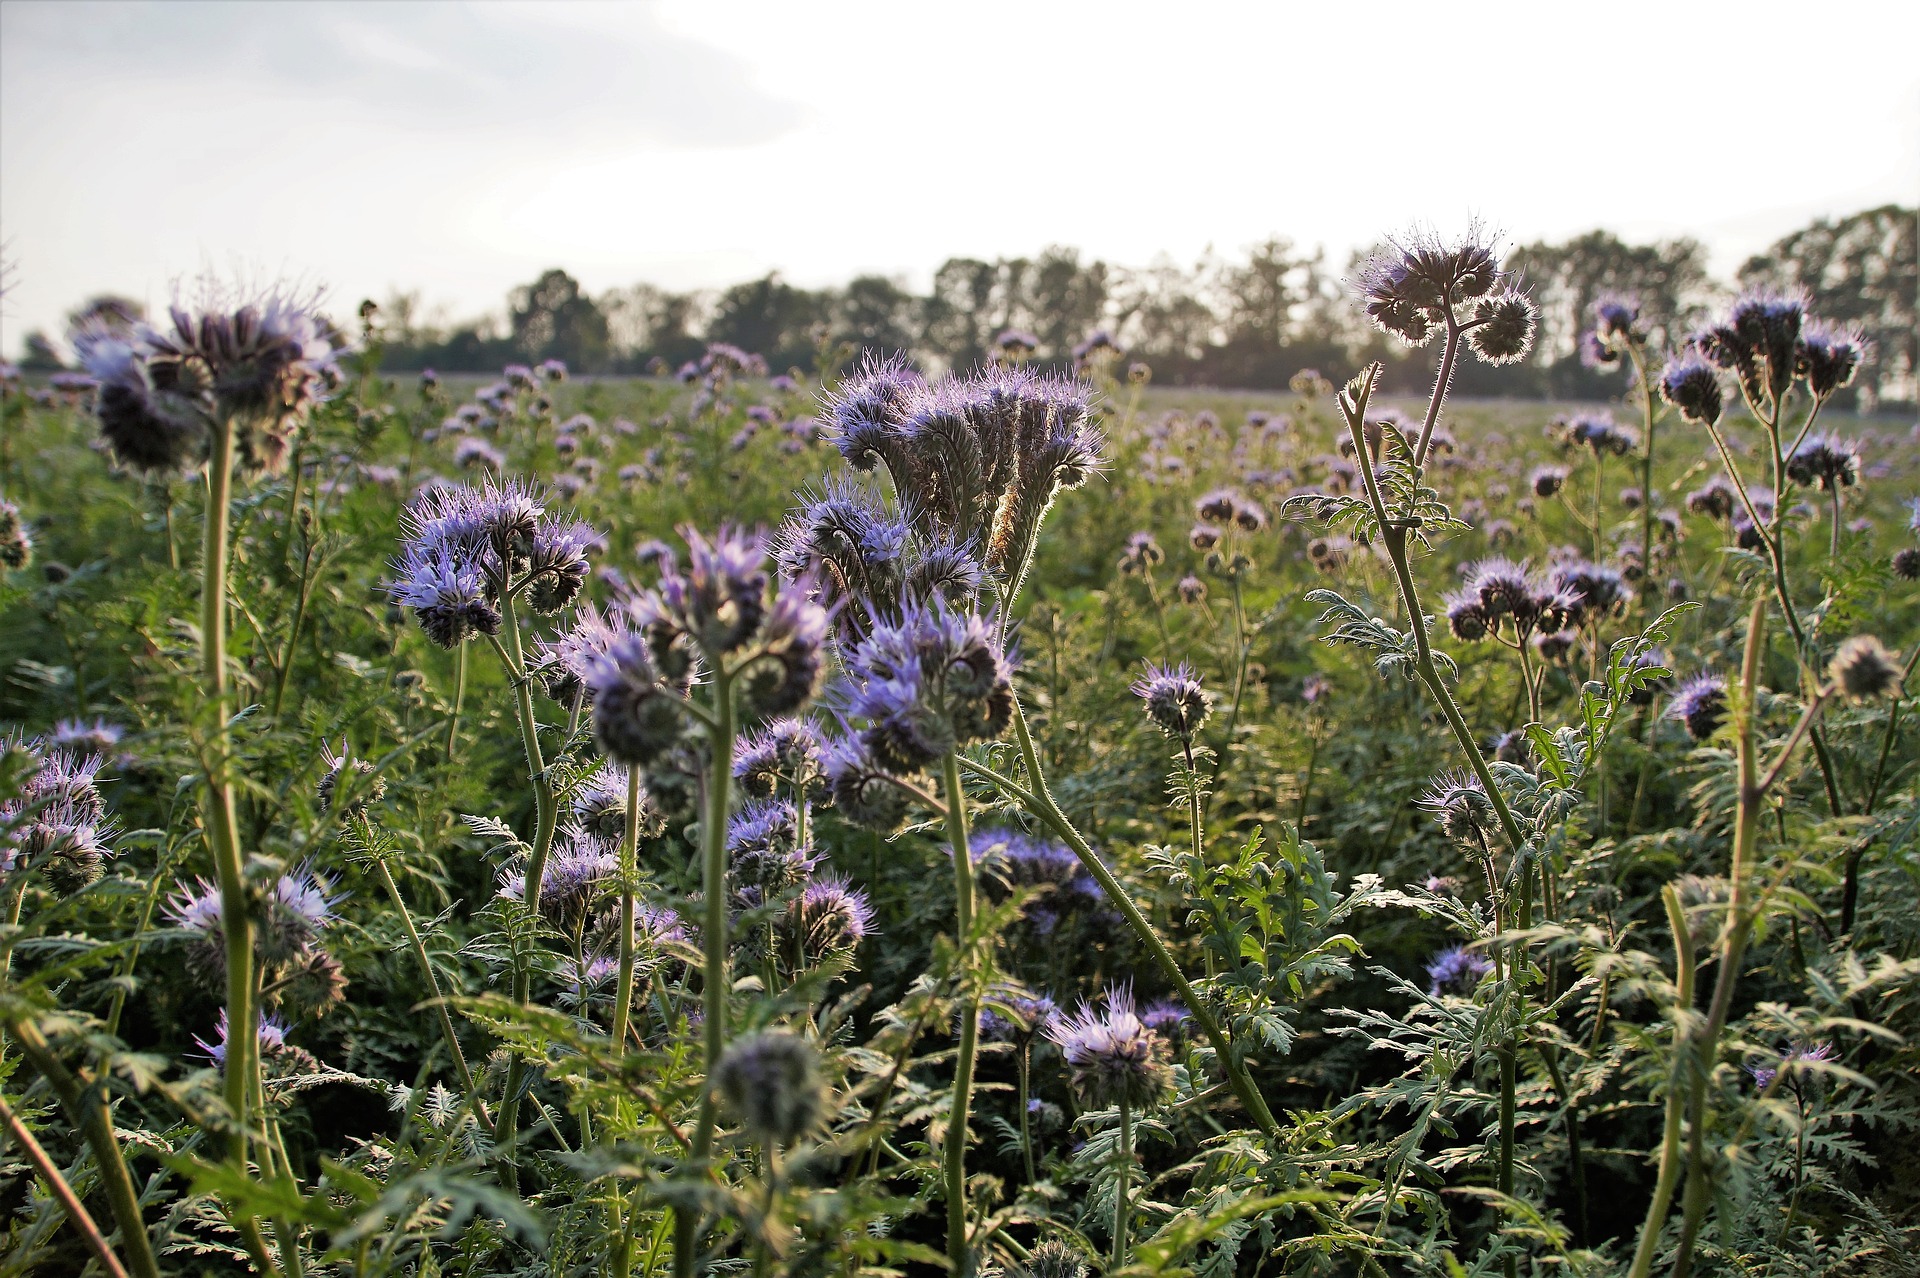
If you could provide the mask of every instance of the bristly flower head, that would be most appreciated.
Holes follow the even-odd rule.
[[[693,724],[684,704],[684,688],[665,679],[656,669],[650,645],[637,634],[619,634],[590,666],[585,684],[593,706],[592,721],[596,740],[609,758],[630,767],[647,767],[671,751],[690,730]]]
[[[1831,1043],[1823,1042],[1816,1045],[1797,1044],[1784,1053],[1778,1066],[1758,1065],[1749,1066],[1748,1070],[1757,1087],[1765,1091],[1784,1071],[1791,1080],[1800,1072],[1799,1068],[1808,1063],[1818,1064],[1833,1060],[1839,1055]]]
[[[1188,744],[1210,715],[1211,700],[1190,665],[1184,662],[1171,667],[1148,662],[1145,674],[1130,686],[1130,690],[1144,702],[1149,717],[1169,736]]]
[[[1436,779],[1419,801],[1418,806],[1432,813],[1449,839],[1472,852],[1487,852],[1487,836],[1495,821],[1495,809],[1486,790],[1475,775],[1464,771],[1446,773]]]
[[[583,925],[596,904],[609,889],[619,870],[619,854],[614,841],[572,825],[559,830],[541,880],[538,904],[539,913],[550,925],[570,934]],[[500,895],[513,900],[525,900],[525,878],[520,872],[503,875]]]
[[[1136,1111],[1156,1106],[1172,1089],[1173,1079],[1166,1041],[1139,1018],[1130,986],[1109,988],[1104,1015],[1083,1002],[1075,1015],[1059,1017],[1046,1031],[1048,1038],[1060,1048],[1074,1086],[1090,1105],[1101,1108],[1123,1104]]]
[[[1475,226],[1461,240],[1449,244],[1428,233],[1414,233],[1401,242],[1390,241],[1388,250],[1374,256],[1362,267],[1357,282],[1369,319],[1384,331],[1416,347],[1424,344],[1436,330],[1453,319],[1453,307],[1488,298],[1502,277],[1492,246]],[[1531,320],[1527,325],[1530,341]]]
[[[773,720],[755,734],[738,739],[735,746],[733,774],[749,797],[768,798],[778,793],[797,794],[816,801],[827,795],[822,741],[817,731],[804,720],[785,718]]]
[[[279,1055],[287,1049],[286,1037],[291,1027],[273,1016],[262,1014],[258,1024],[258,1053],[262,1060]],[[225,1066],[230,1036],[230,1027],[226,1009],[222,1007],[217,1022],[215,1039],[213,1043],[194,1035],[194,1041],[215,1065]]]
[[[1844,697],[1853,702],[1866,702],[1888,696],[1900,687],[1904,672],[1896,656],[1888,651],[1877,637],[1870,635],[1856,635],[1843,642],[1836,651],[1829,667],[1829,676]]]
[[[1711,425],[1718,423],[1724,406],[1723,392],[1715,368],[1693,347],[1688,347],[1673,356],[1662,371],[1659,381],[1660,394],[1665,401],[1677,409],[1686,420]]]
[[[1597,332],[1609,340],[1632,341],[1638,337],[1636,327],[1640,313],[1640,303],[1638,297],[1614,292],[1603,292],[1593,300],[1589,308]]]
[[[805,1039],[787,1030],[769,1029],[737,1038],[728,1046],[714,1070],[713,1082],[728,1110],[753,1141],[767,1147],[789,1145],[812,1134],[828,1117],[829,1099],[817,1049]]]
[[[1786,461],[1786,473],[1797,483],[1804,485],[1818,484],[1824,492],[1852,486],[1858,482],[1860,471],[1858,444],[1824,433],[1815,433],[1807,436]]]
[[[1014,1271],[1015,1278],[1086,1278],[1089,1266],[1085,1255],[1068,1244],[1058,1239],[1048,1239],[1034,1246],[1025,1260]]]
[[[1806,298],[1800,293],[1778,293],[1761,290],[1745,293],[1734,302],[1725,320],[1696,336],[1694,342],[1704,356],[1716,366],[1735,372],[1751,399],[1779,401],[1800,374],[1805,350],[1802,333],[1806,318]]]
[[[99,384],[95,410],[108,443],[122,464],[153,473],[177,472],[205,455],[212,427],[234,421],[240,460],[250,472],[276,471],[284,465],[292,436],[335,377],[333,330],[317,312],[314,300],[279,291],[244,300],[211,286],[204,290],[195,314],[177,304],[170,309],[171,328],[91,326],[76,336],[76,346],[86,370]]]
[[[1724,720],[1727,710],[1727,692],[1725,679],[1713,672],[1704,672],[1682,683],[1667,708],[1666,716],[1682,722],[1692,740],[1703,741],[1710,737]]]
[[[32,559],[33,549],[32,540],[18,507],[11,502],[0,499],[0,568],[15,571],[26,568]]]
[[[823,749],[823,760],[833,805],[843,818],[852,824],[884,832],[896,830],[906,818],[909,808],[909,797],[872,758],[856,737],[828,740]]]
[[[346,782],[353,791],[345,810],[349,817],[361,816],[371,806],[380,802],[386,791],[386,781],[378,776],[374,764],[364,759],[351,759],[353,776]],[[316,797],[322,811],[331,810],[338,792],[343,772],[351,758],[343,740],[342,749],[336,754],[330,742],[322,741],[323,774],[316,785]]]
[[[1598,457],[1609,455],[1624,456],[1635,451],[1639,445],[1638,433],[1631,428],[1620,425],[1607,413],[1574,416],[1555,423],[1556,427],[1568,445],[1587,447]]]
[[[1470,995],[1482,979],[1493,970],[1493,963],[1483,953],[1456,946],[1440,952],[1427,966],[1431,993],[1436,997],[1446,994]]]
[[[940,602],[906,608],[898,624],[881,624],[846,657],[854,685],[849,701],[850,714],[869,722],[860,734],[861,743],[880,766],[902,774],[917,773],[957,747],[1001,736],[1010,724],[1013,707],[1012,664],[991,625],[978,615],[956,613]]]
[[[1513,288],[1475,302],[1467,338],[1468,345],[1483,362],[1496,366],[1514,363],[1524,358],[1532,348],[1539,313],[1536,304],[1524,293]]]
[[[789,903],[781,922],[781,938],[787,947],[797,947],[807,961],[816,963],[830,955],[850,953],[871,933],[874,915],[865,892],[851,887],[842,877],[827,877],[809,881]]]
[[[1806,327],[1803,343],[1804,369],[1809,388],[1818,399],[1824,399],[1851,383],[1868,353],[1868,343],[1857,329],[1845,328],[1822,321],[1816,321]]]

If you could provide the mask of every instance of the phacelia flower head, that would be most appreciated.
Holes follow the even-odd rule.
[[[829,1099],[818,1050],[804,1038],[784,1029],[770,1029],[742,1036],[730,1043],[716,1066],[713,1081],[729,1113],[755,1142],[768,1147],[790,1145],[808,1136],[824,1124],[829,1114]]]
[[[860,733],[861,742],[879,765],[902,774],[919,771],[957,747],[1001,736],[1010,724],[1013,707],[1012,665],[991,625],[976,613],[958,613],[937,600],[932,606],[916,605],[904,609],[899,624],[879,624],[846,658],[855,685],[848,701],[852,715],[869,723]]]
[[[5,500],[0,500],[0,568],[12,571],[23,569],[32,561],[33,543],[29,532],[17,506]]]
[[[1686,507],[1694,513],[1722,520],[1731,519],[1739,502],[1738,490],[1724,474],[1714,474],[1700,488],[1688,493],[1685,499]]]
[[[1150,532],[1138,531],[1130,535],[1119,563],[1121,571],[1130,575],[1144,573],[1164,561],[1164,553]]]
[[[1724,400],[1718,375],[1713,364],[1704,358],[1695,347],[1689,346],[1672,357],[1660,374],[1659,389],[1663,399],[1678,410],[1686,420],[1712,425],[1717,423],[1723,410]]]
[[[1860,476],[1859,445],[1825,433],[1815,433],[1807,436],[1786,461],[1786,472],[1794,482],[1804,485],[1818,484],[1822,490],[1830,491],[1855,485]]]
[[[812,725],[800,719],[784,718],[767,723],[760,731],[736,741],[733,772],[744,793],[752,797],[769,798],[777,794],[798,794],[817,800],[827,794],[822,740]]]
[[[834,807],[851,824],[890,833],[902,824],[909,810],[909,795],[891,780],[887,770],[877,763],[856,737],[829,740],[823,748],[823,760]]]
[[[1609,455],[1624,456],[1636,450],[1639,444],[1637,432],[1616,422],[1609,414],[1602,413],[1576,416],[1557,424],[1568,444],[1589,448],[1597,458]]]
[[[1766,1090],[1784,1072],[1791,1079],[1799,1072],[1799,1068],[1809,1064],[1820,1064],[1835,1059],[1838,1053],[1831,1043],[1824,1042],[1814,1045],[1796,1044],[1783,1054],[1778,1066],[1759,1064],[1749,1066],[1748,1071],[1758,1089]]]
[[[427,638],[442,648],[455,648],[476,635],[498,634],[502,616],[492,600],[485,576],[478,566],[463,562],[452,552],[443,548],[409,547],[397,564],[390,592],[393,602],[413,609]]]
[[[286,1040],[291,1027],[272,1015],[260,1015],[258,1025],[258,1054],[262,1060],[277,1056],[289,1049]],[[222,1008],[216,1024],[216,1037],[212,1043],[195,1035],[194,1041],[213,1064],[225,1066],[230,1036],[230,1027],[226,1009]]]
[[[1493,962],[1482,953],[1462,947],[1452,947],[1438,954],[1427,966],[1431,994],[1437,997],[1448,994],[1467,996],[1471,994],[1481,980],[1493,970]]]
[[[1108,991],[1104,1015],[1083,1002],[1075,1015],[1058,1018],[1046,1032],[1049,1039],[1060,1048],[1074,1087],[1090,1104],[1101,1109],[1121,1104],[1137,1111],[1155,1106],[1171,1091],[1173,1079],[1166,1041],[1139,1018],[1130,987],[1121,986]]]
[[[866,894],[837,876],[811,880],[789,903],[781,922],[781,937],[787,947],[797,947],[807,961],[816,963],[831,955],[851,952],[871,933],[874,917]]]
[[[1047,1239],[1034,1246],[1025,1260],[1016,1270],[1017,1278],[1086,1278],[1089,1268],[1086,1255],[1059,1239]]]
[[[1724,720],[1727,712],[1727,692],[1725,679],[1713,672],[1703,672],[1682,683],[1667,708],[1666,716],[1681,722],[1693,740],[1703,741],[1710,737]]]
[[[1468,345],[1483,362],[1496,366],[1514,363],[1524,358],[1532,347],[1539,314],[1537,305],[1525,293],[1509,289],[1475,303],[1467,339]]]
[[[1418,347],[1449,319],[1455,306],[1490,298],[1502,276],[1491,246],[1476,227],[1460,240],[1449,244],[1427,233],[1416,233],[1378,253],[1362,267],[1357,283],[1368,318],[1384,331]]]
[[[1806,300],[1803,294],[1755,290],[1742,295],[1733,304],[1724,320],[1695,337],[1694,342],[1704,356],[1717,367],[1735,372],[1750,398],[1777,400],[1787,392],[1800,374],[1804,356],[1803,328],[1806,320]]]
[[[692,722],[684,705],[682,689],[664,679],[656,669],[650,647],[640,636],[628,633],[617,636],[593,661],[586,679],[596,740],[609,758],[630,767],[645,767],[665,755],[689,732]]]
[[[1810,389],[1817,398],[1824,399],[1852,382],[1868,351],[1867,341],[1857,329],[1843,328],[1820,320],[1807,326],[1803,342],[1804,371]]]
[[[1449,772],[1436,779],[1417,804],[1433,815],[1448,838],[1471,851],[1485,852],[1487,837],[1495,822],[1496,812],[1487,791],[1476,777],[1467,772]]]
[[[348,816],[359,816],[385,796],[386,781],[377,775],[376,767],[368,760],[351,759],[344,742],[340,751],[336,753],[329,742],[322,741],[322,775],[316,785],[316,797],[322,811],[330,810],[339,791],[344,771],[351,762],[353,774],[347,783],[352,792],[345,810]]]
[[[250,472],[276,471],[284,465],[292,436],[336,376],[334,333],[309,300],[280,291],[245,300],[209,287],[191,312],[177,304],[170,311],[171,327],[94,325],[78,334],[75,343],[88,374],[99,383],[96,407],[103,433],[118,459],[137,470],[175,472],[204,454],[213,424],[236,423],[239,459]]]
[[[1569,473],[1566,467],[1554,465],[1545,465],[1534,468],[1529,480],[1529,485],[1536,496],[1543,498],[1551,497],[1560,491],[1567,481]]]
[[[1588,309],[1594,321],[1594,331],[1611,341],[1633,341],[1637,335],[1636,327],[1640,312],[1640,303],[1638,297],[1614,292],[1605,292],[1596,297]]]
[[[1829,677],[1848,700],[1860,703],[1887,697],[1900,687],[1904,672],[1896,656],[1888,651],[1877,637],[1870,635],[1856,635],[1844,641],[1836,651],[1829,667]]]
[[[559,829],[539,886],[538,910],[547,923],[569,934],[579,929],[611,886],[619,871],[619,853],[614,841],[573,825]],[[502,880],[501,896],[525,901],[525,878],[521,873],[508,873]]]
[[[1188,743],[1204,724],[1211,711],[1211,700],[1190,665],[1183,662],[1176,666],[1157,665],[1149,662],[1144,675],[1130,686],[1130,690],[1144,702],[1148,716],[1169,736]]]

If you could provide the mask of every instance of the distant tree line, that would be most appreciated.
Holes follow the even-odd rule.
[[[762,354],[775,370],[839,365],[861,350],[905,353],[931,364],[965,368],[988,358],[1002,332],[1026,333],[1040,363],[1066,363],[1077,343],[1102,330],[1161,384],[1280,388],[1303,366],[1342,376],[1370,359],[1387,364],[1389,389],[1417,389],[1429,375],[1430,351],[1409,351],[1366,326],[1345,284],[1365,253],[1338,269],[1283,238],[1272,238],[1233,260],[1209,254],[1188,267],[1164,259],[1142,269],[1117,266],[1056,245],[1032,257],[947,260],[923,295],[886,276],[861,275],[840,288],[804,289],[772,274],[715,292],[676,293],[643,283],[592,296],[565,270],[554,268],[508,294],[506,315],[454,325],[431,322],[416,293],[392,296],[373,316],[388,368],[478,372],[556,357],[580,373],[635,373],[675,368],[716,340]],[[1585,367],[1578,355],[1578,337],[1593,299],[1606,292],[1632,293],[1655,327],[1683,337],[1730,289],[1708,275],[1703,245],[1689,238],[1634,245],[1600,229],[1564,242],[1515,247],[1505,265],[1528,281],[1543,311],[1538,347],[1522,370],[1463,365],[1456,388],[1465,394],[1601,399],[1618,391],[1619,372]],[[1861,405],[1916,402],[1916,346],[1916,209],[1888,205],[1797,230],[1739,268],[1738,286],[1804,287],[1816,297],[1820,314],[1863,327],[1875,350],[1856,387]],[[57,366],[60,354],[44,334],[31,334],[24,366]],[[96,298],[74,318],[125,303]]]

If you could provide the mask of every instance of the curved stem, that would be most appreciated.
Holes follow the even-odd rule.
[[[48,1186],[70,1222],[111,1278],[128,1278],[127,1273],[94,1220],[59,1169],[33,1135],[5,1101],[4,1097],[0,1097],[0,1121],[26,1154],[30,1162]]]
[[[1423,466],[1427,457],[1433,432],[1453,375],[1462,329],[1453,317],[1450,294],[1445,307],[1447,334],[1442,356],[1414,459],[1416,466]],[[1362,472],[1370,474],[1371,467],[1366,460],[1370,455],[1365,447],[1363,439],[1356,439],[1356,457],[1360,459]]]
[[[437,1011],[443,1034],[464,1089],[470,1097],[475,1093],[474,1079],[460,1044],[428,953],[411,914],[383,857],[375,858],[375,865],[382,883],[402,920],[417,962],[421,969]],[[486,1122],[483,1116],[480,1120],[484,1127]]]
[[[947,829],[954,864],[956,941],[961,957],[961,976],[965,993],[961,1001],[958,1047],[951,1104],[943,1153],[948,1223],[948,1252],[951,1273],[960,1278],[972,1273],[967,1234],[965,1155],[978,1028],[979,1005],[972,993],[971,965],[967,957],[971,950],[975,887],[969,840],[965,796],[957,753],[949,751],[944,759],[944,789]]]
[[[1648,1278],[1675,1187],[1681,1156],[1682,1121],[1686,1092],[1683,1076],[1694,1001],[1695,961],[1693,941],[1677,890],[1670,884],[1661,891],[1675,945],[1676,979],[1672,1067],[1668,1077],[1661,1151],[1655,1185],[1627,1278]]]
[[[446,751],[446,758],[451,763],[456,748],[460,717],[467,681],[468,648],[464,643],[456,648],[455,690],[451,714],[449,718]]]
[[[1100,885],[1107,898],[1119,907],[1137,937],[1145,944],[1210,1043],[1233,1090],[1263,1133],[1271,1138],[1279,1135],[1278,1124],[1242,1061],[1234,1051],[1216,1016],[1187,978],[1167,946],[1123,887],[1057,805],[1046,782],[1017,695],[1014,704],[1013,723],[1025,770],[1033,788],[1029,790],[987,768],[962,759],[960,765],[985,778],[1018,802],[1073,849],[1082,864]]]
[[[139,1200],[99,1086],[83,1082],[66,1068],[36,1025],[29,1021],[11,1021],[6,1025],[28,1061],[46,1080],[59,1099],[70,1123],[82,1133],[92,1151],[101,1182],[121,1234],[121,1248],[133,1273],[143,1278],[158,1278],[159,1270],[144,1223]]]
[[[635,767],[628,767],[624,838],[621,843],[619,869],[621,884],[621,929],[619,939],[619,979],[611,1027],[613,1050],[617,1053],[625,1051],[631,1012],[633,979],[635,960],[635,902],[634,879],[637,872],[637,852],[640,799],[640,770]]]
[[[523,645],[511,590],[500,593],[501,635],[489,637],[502,662],[515,695],[516,716],[536,805],[536,831],[525,873],[524,907],[530,914],[537,913],[543,878],[557,823],[557,803],[539,741],[539,726],[526,673]],[[518,1172],[515,1150],[521,1094],[525,1088],[528,1066],[517,1055],[509,1065],[496,1131],[497,1147],[503,1162],[502,1175],[511,1187],[517,1184]],[[531,993],[531,957],[515,950],[513,996],[516,1003],[527,1003]]]

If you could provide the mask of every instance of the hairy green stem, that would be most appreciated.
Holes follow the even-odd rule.
[[[557,822],[557,801],[539,740],[539,728],[525,662],[523,644],[511,589],[500,591],[501,635],[490,637],[513,688],[517,721],[536,805],[535,835],[525,872],[523,902],[529,914],[537,914],[545,865],[549,856]],[[509,1065],[496,1131],[496,1145],[502,1160],[502,1177],[511,1189],[518,1185],[516,1146],[521,1096],[526,1084],[528,1065],[516,1055]],[[531,993],[531,957],[515,951],[512,993],[515,1003],[527,1003]]]
[[[99,1084],[81,1081],[64,1064],[35,1024],[20,1019],[6,1025],[29,1063],[44,1077],[59,1099],[70,1123],[83,1134],[93,1154],[100,1180],[121,1235],[121,1248],[131,1272],[141,1278],[158,1278],[158,1267],[145,1226],[139,1200]]]
[[[1673,1051],[1667,1086],[1661,1148],[1655,1185],[1627,1278],[1648,1278],[1675,1187],[1681,1159],[1682,1124],[1687,1090],[1685,1083],[1687,1044],[1692,1032],[1695,973],[1694,943],[1676,887],[1668,885],[1661,891],[1672,934],[1676,958]]]
[[[1129,1216],[1130,1183],[1133,1159],[1132,1142],[1132,1119],[1131,1106],[1123,1098],[1119,1104],[1120,1125],[1116,1164],[1116,1183],[1110,1259],[1107,1273],[1114,1273],[1122,1268],[1126,1259]]]
[[[70,1222],[111,1278],[128,1278],[127,1273],[96,1223],[59,1169],[30,1131],[0,1095],[0,1120],[49,1188]]]
[[[1262,1132],[1270,1138],[1279,1136],[1278,1124],[1214,1014],[1189,981],[1165,943],[1110,870],[1058,806],[1048,787],[1019,700],[1015,698],[1013,724],[1031,789],[1027,789],[981,765],[962,759],[961,766],[993,783],[1003,793],[1015,799],[1073,849],[1084,866],[1126,918],[1134,933],[1147,947],[1210,1043],[1234,1092]]]
[[[375,858],[375,865],[383,886],[402,920],[416,960],[426,981],[440,1021],[443,1035],[465,1092],[470,1096],[475,1093],[475,1084],[470,1068],[459,1041],[427,950],[409,909],[383,857]]]
[[[611,1026],[613,1049],[617,1054],[625,1050],[632,1005],[633,974],[635,961],[635,902],[634,879],[637,872],[637,854],[640,807],[640,769],[630,766],[628,770],[624,835],[620,851],[621,907],[621,929],[619,939],[619,979]]]
[[[224,1096],[235,1126],[228,1157],[244,1172],[247,1165],[253,1075],[258,1067],[258,1037],[254,999],[253,946],[254,923],[247,899],[235,801],[229,775],[232,764],[226,662],[226,619],[229,511],[234,453],[234,422],[222,421],[211,429],[203,546],[201,610],[202,690],[212,727],[202,756],[207,787],[203,811],[221,899],[221,928],[225,947],[229,1043],[224,1068]]]
[[[446,748],[446,759],[451,762],[455,753],[460,716],[467,682],[467,644],[462,644],[457,647],[455,655],[455,686],[452,710],[449,718]]]
[[[703,1175],[714,1144],[716,1113],[711,1080],[726,1043],[729,991],[728,935],[726,869],[726,827],[731,795],[734,712],[731,676],[721,667],[712,674],[712,722],[706,727],[710,758],[706,789],[706,807],[702,824],[702,887],[705,916],[703,927],[704,959],[702,993],[704,1044],[702,1093],[691,1154],[695,1166]],[[699,1223],[695,1213],[677,1207],[675,1225],[675,1273],[681,1278],[691,1278],[697,1258]]]
[[[947,1134],[943,1151],[948,1223],[948,1253],[952,1275],[965,1278],[972,1272],[967,1230],[965,1154],[977,1042],[979,1005],[972,993],[968,959],[973,922],[975,887],[964,792],[957,753],[949,751],[944,759],[944,790],[947,830],[954,863],[956,943],[961,954],[962,978],[968,991],[960,1006],[959,1040]]]

